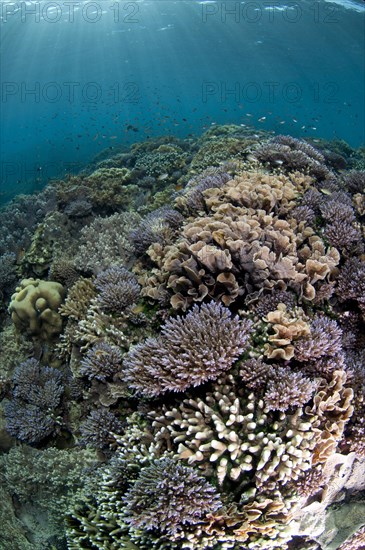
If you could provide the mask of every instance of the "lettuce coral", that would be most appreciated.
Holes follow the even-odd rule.
[[[203,217],[198,216],[184,226],[179,239],[165,247],[154,243],[147,252],[157,266],[150,275],[139,279],[143,287],[142,295],[156,299],[165,289],[172,294],[170,301],[173,308],[185,310],[193,303],[203,301],[208,297],[220,300],[226,305],[249,298],[256,293],[291,289],[308,300],[314,300],[317,289],[326,282],[333,272],[340,259],[339,252],[334,248],[326,250],[323,240],[310,228],[288,216],[300,191],[304,192],[311,180],[300,174],[293,174],[289,177],[246,172],[222,186],[204,191],[204,198],[208,214]]]

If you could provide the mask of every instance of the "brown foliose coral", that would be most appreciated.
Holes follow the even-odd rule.
[[[316,290],[332,276],[339,261],[339,252],[334,248],[326,249],[324,242],[311,228],[290,218],[290,210],[295,204],[295,198],[309,186],[311,179],[298,173],[289,176],[274,176],[266,174],[247,172],[218,188],[208,189],[203,193],[208,215],[195,218],[184,226],[181,237],[172,244],[164,247],[158,244],[152,245],[147,252],[157,266],[150,274],[141,278],[142,294],[156,299],[166,288],[171,294],[171,304],[174,308],[186,310],[192,303],[202,301],[207,297],[221,300],[225,305],[229,305],[255,293],[291,289],[308,300],[315,299]]]

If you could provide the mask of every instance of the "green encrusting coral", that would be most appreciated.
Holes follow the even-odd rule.
[[[287,136],[275,136],[231,124],[212,128],[199,138],[164,137],[133,145],[110,156],[103,153],[78,175],[54,182],[32,199],[38,210],[34,217],[26,197],[4,209],[0,216],[8,235],[1,247],[2,298],[0,348],[1,447],[0,466],[2,501],[0,547],[6,550],[186,550],[278,550],[350,548],[363,538],[365,447],[365,347],[364,343],[365,307],[365,176],[362,152],[341,142],[303,141]],[[30,220],[28,229],[12,226],[9,219],[21,219],[22,208]]]

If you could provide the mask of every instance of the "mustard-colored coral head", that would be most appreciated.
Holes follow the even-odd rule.
[[[62,285],[56,282],[39,280],[41,279],[23,279],[13,295],[9,307],[13,322],[18,330],[33,336],[36,336],[44,340],[48,340],[60,333],[62,329],[62,319],[58,310],[65,296],[66,291]]]

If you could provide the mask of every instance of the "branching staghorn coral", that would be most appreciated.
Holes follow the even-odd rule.
[[[91,412],[87,418],[82,423],[80,427],[81,437],[80,443],[87,446],[97,449],[107,449],[114,446],[115,448],[116,434],[120,433],[122,429],[122,424],[113,413],[106,408],[101,408]]]
[[[340,271],[337,283],[338,283],[336,291],[338,298],[341,302],[352,301],[357,304],[364,318],[365,318],[365,262],[359,258],[354,258],[348,259]]]
[[[317,316],[312,322],[309,330],[306,334],[302,334],[303,337],[296,342],[294,351],[295,357],[298,361],[304,362],[320,358],[324,356],[334,357],[342,351],[342,331],[335,321],[323,316],[323,317]]]
[[[103,382],[107,379],[112,379],[115,374],[121,369],[122,355],[120,348],[106,343],[101,342],[89,349],[84,357],[81,361],[81,366],[79,371],[80,375],[86,376],[90,379],[94,379],[94,378]]]
[[[290,408],[295,407],[302,406],[309,401],[316,389],[317,383],[297,372],[293,372],[289,367],[279,367],[272,370],[272,376],[268,381],[266,390],[264,394],[264,401],[266,406],[271,410],[277,410],[284,411]]]
[[[216,379],[222,371],[228,370],[239,356],[248,346],[251,325],[250,321],[240,321],[237,315],[232,317],[228,309],[214,302],[200,306],[196,306],[184,317],[173,318],[167,321],[162,329],[159,337],[147,339],[144,343],[138,344],[127,353],[123,362],[123,377],[128,385],[139,393],[151,397],[160,395],[168,391],[174,391],[181,392],[192,386],[198,386],[207,380]]]
[[[144,217],[138,227],[131,232],[131,238],[136,253],[140,255],[145,253],[149,246],[154,243],[159,243],[165,245],[171,241],[182,223],[184,218],[180,213],[166,206],[150,212],[145,218]]]
[[[175,206],[185,214],[191,214],[205,209],[205,205],[203,192],[208,189],[213,188],[220,188],[232,178],[222,167],[220,168],[208,168],[198,175],[190,179],[181,195],[175,199]]]

